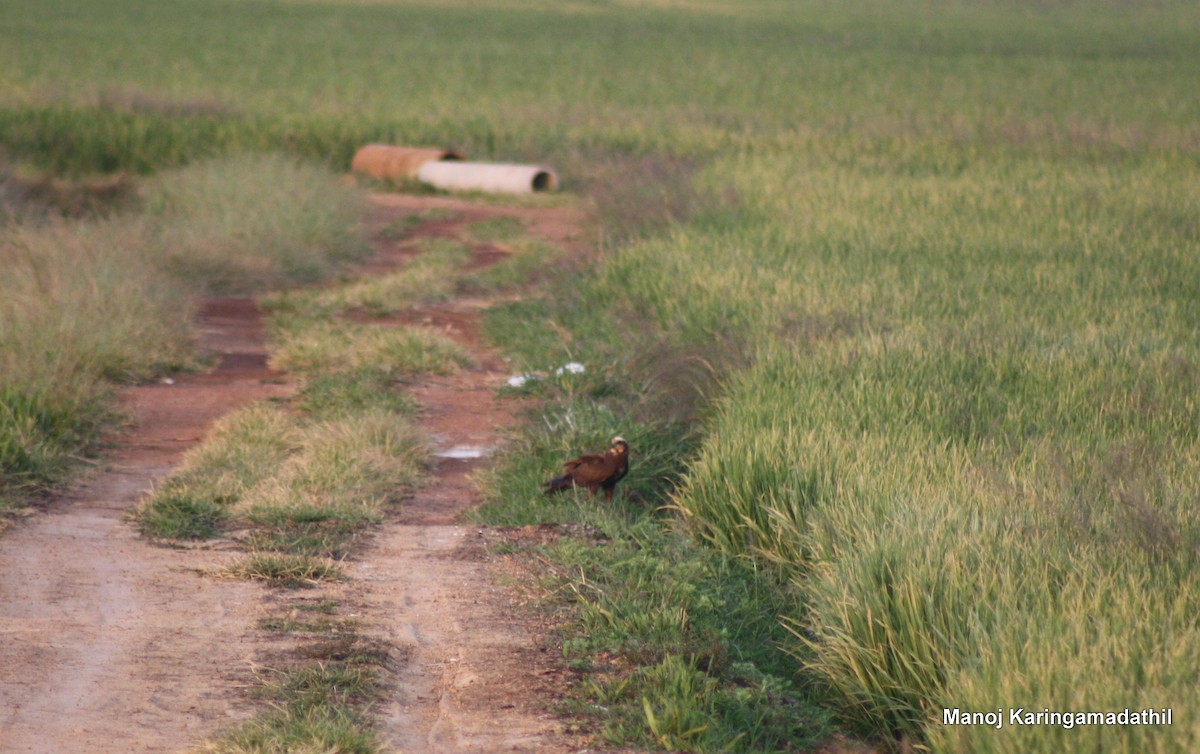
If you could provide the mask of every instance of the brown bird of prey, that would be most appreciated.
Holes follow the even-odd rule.
[[[586,487],[593,495],[603,488],[607,500],[611,501],[617,483],[626,476],[628,469],[629,445],[622,437],[613,437],[608,450],[603,454],[588,454],[567,462],[564,466],[565,473],[550,480],[544,484],[546,495],[577,487]]]

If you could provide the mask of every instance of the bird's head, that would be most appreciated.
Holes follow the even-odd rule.
[[[612,439],[610,445],[610,451],[619,454],[624,454],[628,452],[628,443],[624,438],[617,436]]]

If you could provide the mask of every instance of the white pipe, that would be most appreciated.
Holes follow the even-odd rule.
[[[417,174],[418,180],[440,189],[464,191],[472,190],[499,193],[528,193],[557,189],[558,180],[556,174],[547,168],[521,165],[439,161],[422,164]]]

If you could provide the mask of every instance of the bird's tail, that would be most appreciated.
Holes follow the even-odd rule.
[[[544,483],[544,493],[548,495],[563,491],[574,487],[574,483],[572,479],[569,475],[562,475],[554,478]]]

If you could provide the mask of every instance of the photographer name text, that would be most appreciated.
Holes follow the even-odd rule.
[[[1006,725],[1011,727],[1049,725],[1060,726],[1066,729],[1087,726],[1172,725],[1173,708],[1143,709],[1137,710],[1126,708],[1122,710],[1100,711],[1058,711],[1045,708],[1040,710],[1012,707],[997,709],[993,711],[969,711],[956,708],[943,708],[942,725],[958,725],[987,726],[1002,730]]]

